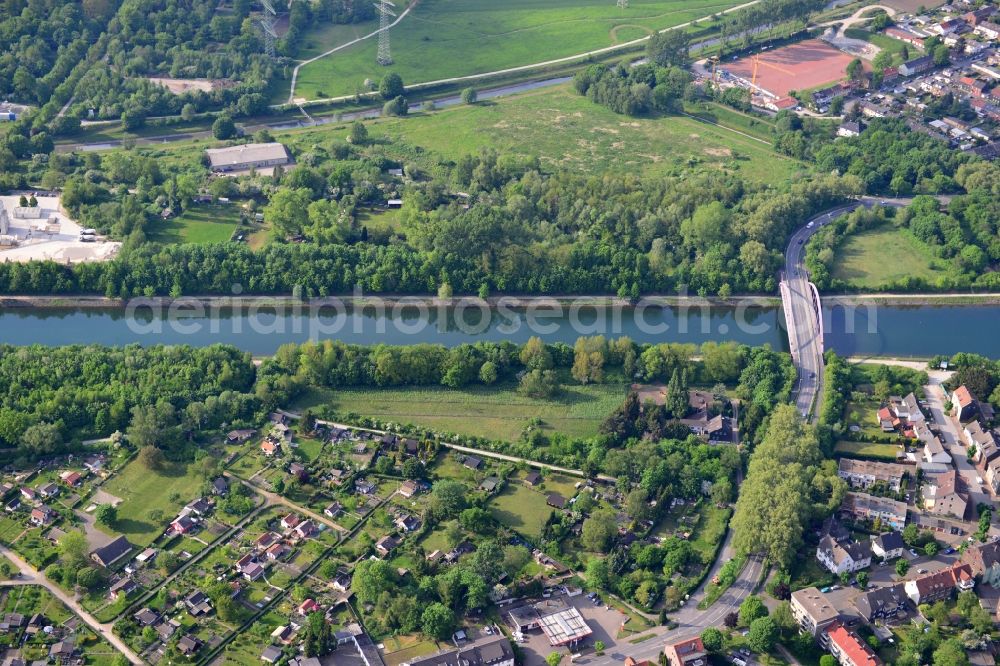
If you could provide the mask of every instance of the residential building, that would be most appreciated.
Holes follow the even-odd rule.
[[[231,431],[227,435],[227,442],[232,444],[235,443],[241,443],[246,441],[253,437],[258,432],[254,429],[240,429]]]
[[[542,477],[540,473],[536,471],[531,471],[526,474],[524,478],[524,483],[530,487],[534,487],[538,485],[543,481]]]
[[[272,457],[281,454],[281,444],[275,440],[268,438],[261,443],[260,448],[262,452],[265,456]]]
[[[861,123],[854,121],[843,121],[837,129],[837,136],[842,137],[852,137],[860,135],[862,128]]]
[[[109,595],[112,600],[116,600],[120,597],[127,597],[139,588],[138,584],[130,577],[123,577],[111,585],[109,589]]]
[[[977,401],[966,386],[963,385],[954,390],[951,396],[951,400],[953,407],[953,413],[959,420],[963,422],[971,420],[977,417],[979,409]]]
[[[405,498],[411,498],[420,492],[420,484],[414,480],[406,480],[401,484],[398,493]]]
[[[477,470],[481,468],[483,464],[482,460],[477,457],[469,455],[464,457],[463,464],[464,466],[470,469]]]
[[[126,556],[133,550],[134,546],[123,536],[119,536],[111,542],[100,548],[96,549],[90,553],[91,559],[102,567],[109,568]]]
[[[859,488],[866,489],[876,484],[883,484],[895,493],[899,491],[904,477],[908,475],[910,469],[907,465],[841,458],[839,462],[838,475],[849,483],[852,488]]]
[[[874,587],[863,592],[854,598],[853,604],[862,618],[868,623],[893,617],[907,609],[908,605],[908,598],[902,583],[881,587]]]
[[[825,568],[837,575],[861,570],[867,568],[871,565],[872,550],[869,541],[839,543],[828,535],[821,539],[816,551],[816,557]]]
[[[907,509],[906,503],[862,493],[848,491],[841,505],[840,511],[858,520],[864,520],[873,521],[877,518],[885,525],[895,530],[901,530],[905,526]]]
[[[708,664],[708,655],[700,637],[694,637],[665,645],[664,652],[668,666],[704,666]]]
[[[880,666],[882,662],[870,647],[856,634],[847,630],[843,625],[837,624],[828,631],[828,649],[841,666]]]
[[[899,65],[898,70],[900,75],[908,77],[925,72],[933,68],[933,56],[927,55],[910,60]]]
[[[963,521],[969,505],[969,496],[963,491],[961,478],[958,472],[952,468],[952,470],[927,477],[922,487],[922,496],[924,508],[931,514],[943,516],[950,516]]]
[[[32,509],[30,516],[30,523],[36,526],[43,526],[51,524],[57,518],[57,514],[49,506],[42,505]]]
[[[209,161],[211,170],[217,173],[222,173],[272,167],[290,163],[290,157],[285,147],[279,143],[252,143],[236,146],[214,149],[209,149],[205,151]]]
[[[390,553],[400,544],[400,540],[394,535],[385,535],[378,540],[375,545],[375,550],[383,557],[387,556]]]
[[[961,556],[960,562],[969,566],[974,576],[980,577],[982,583],[995,588],[1000,586],[1000,542],[995,541],[982,544],[970,545]]]
[[[894,531],[885,533],[872,537],[872,553],[886,561],[902,557],[905,549],[905,543],[900,532]]]
[[[431,654],[413,658],[400,664],[402,666],[514,666],[514,654],[508,639],[502,635],[488,635],[468,644],[455,648],[450,648]]]
[[[931,433],[931,437],[920,437],[924,442],[924,446],[922,451],[924,461],[930,463],[939,463],[947,465],[952,463],[951,455],[948,453],[939,439]],[[929,432],[929,430],[917,428],[916,432],[919,437],[923,431]]]
[[[792,593],[790,603],[792,614],[802,631],[809,634],[821,642],[825,642],[825,630],[840,618],[839,613],[829,601],[826,596],[815,587],[809,587]]]
[[[561,509],[565,508],[567,501],[565,498],[558,493],[549,493],[546,497],[546,502],[549,506],[557,509]]]
[[[951,597],[957,590],[968,590],[974,588],[974,578],[971,567],[967,564],[960,564],[921,576],[905,583],[905,593],[914,604],[931,603]]]

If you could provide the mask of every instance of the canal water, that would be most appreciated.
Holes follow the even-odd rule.
[[[628,336],[638,342],[684,342],[698,344],[708,340],[733,340],[755,346],[766,344],[778,349],[787,349],[783,314],[778,307],[675,307],[617,308],[597,307],[488,310],[406,306],[371,309],[361,310],[221,310],[211,315],[182,309],[176,312],[150,310],[13,308],[0,310],[0,343],[58,345],[89,343],[116,345],[188,344],[198,346],[220,343],[233,345],[257,355],[270,355],[282,344],[309,340],[336,339],[359,344],[400,344],[435,343],[452,346],[466,342],[506,340],[521,344],[534,334],[547,341],[573,343],[580,335]],[[848,308],[837,305],[824,308],[825,344],[842,355],[920,357],[969,351],[1000,359],[1000,306],[888,306]]]

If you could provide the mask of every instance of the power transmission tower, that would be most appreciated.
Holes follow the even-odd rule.
[[[624,10],[628,8],[629,4],[629,0],[617,0],[617,7],[622,10]]]
[[[259,23],[263,37],[265,52],[271,58],[276,57],[275,44],[277,37],[275,27],[277,20],[277,14],[270,0],[261,0],[262,4],[264,8],[264,12],[260,18]]]
[[[381,65],[386,66],[391,65],[393,61],[391,56],[389,34],[390,19],[396,16],[393,10],[395,6],[391,0],[380,0],[375,6],[379,14],[380,21],[379,25],[378,46],[377,62]]]

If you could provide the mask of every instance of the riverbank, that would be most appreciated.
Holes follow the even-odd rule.
[[[203,307],[241,310],[255,308],[303,307],[309,305],[341,305],[347,309],[386,306],[391,307],[411,306],[420,307],[477,307],[484,304],[493,309],[504,308],[519,309],[547,307],[629,308],[648,307],[778,307],[782,302],[777,295],[740,295],[727,298],[653,294],[644,296],[637,302],[611,295],[569,295],[547,296],[511,295],[492,296],[482,300],[474,295],[440,298],[430,295],[391,295],[344,295],[305,299],[289,295],[245,295],[233,296],[211,295],[122,299],[93,295],[18,295],[0,296],[0,308],[101,309],[154,308],[158,309]],[[832,306],[871,305],[902,306],[945,305],[950,306],[973,305],[1000,305],[1000,293],[971,294],[967,293],[919,293],[915,294],[893,293],[869,293],[865,294],[821,294],[823,304]]]
[[[821,299],[825,305],[885,305],[889,306],[910,305],[916,306],[929,305],[945,305],[950,306],[973,305],[1000,305],[1000,293],[971,294],[967,293],[914,294],[894,293],[870,293],[866,294],[821,294]]]
[[[213,295],[173,297],[140,297],[127,300],[100,296],[61,296],[24,295],[0,297],[0,308],[95,309],[176,308],[222,308],[236,310],[255,308],[304,307],[308,306],[339,305],[351,309],[386,306],[391,307],[478,307],[484,305],[492,309],[505,308],[511,309],[577,307],[600,308],[677,307],[775,307],[780,305],[780,297],[767,295],[749,295],[726,298],[690,296],[648,295],[637,302],[611,295],[547,296],[502,295],[483,299],[473,295],[442,298],[429,295],[372,295],[366,296],[348,295],[313,298],[300,298],[290,295],[259,295],[221,296]]]

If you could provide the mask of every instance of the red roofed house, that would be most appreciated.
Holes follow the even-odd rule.
[[[695,637],[669,644],[664,647],[664,655],[669,666],[702,666],[708,664],[707,653],[700,637]]]
[[[890,37],[894,38],[922,49],[924,48],[924,39],[918,35],[896,28],[890,27],[885,30],[885,34]]]
[[[283,529],[288,530],[295,528],[299,524],[300,520],[299,516],[295,514],[287,514],[281,521],[281,525]]]
[[[268,547],[280,539],[280,536],[270,531],[261,535],[255,542],[256,547],[264,549]]]
[[[81,483],[83,477],[78,471],[66,471],[60,474],[60,480],[64,483],[70,486],[75,487]]]
[[[881,407],[877,413],[877,420],[883,432],[893,432],[900,421],[896,416],[894,416],[888,407]]]
[[[299,614],[305,616],[320,609],[319,605],[313,598],[308,598],[299,606],[298,610]]]
[[[956,590],[971,590],[975,583],[971,567],[967,564],[961,564],[934,572],[906,582],[904,588],[907,595],[915,604],[931,603],[951,597]]]
[[[279,442],[269,439],[265,439],[260,446],[262,452],[268,457],[280,454],[281,446]]]
[[[856,634],[847,630],[843,625],[837,623],[830,628],[827,633],[830,653],[835,657],[841,666],[879,666],[882,662],[867,644]]]

